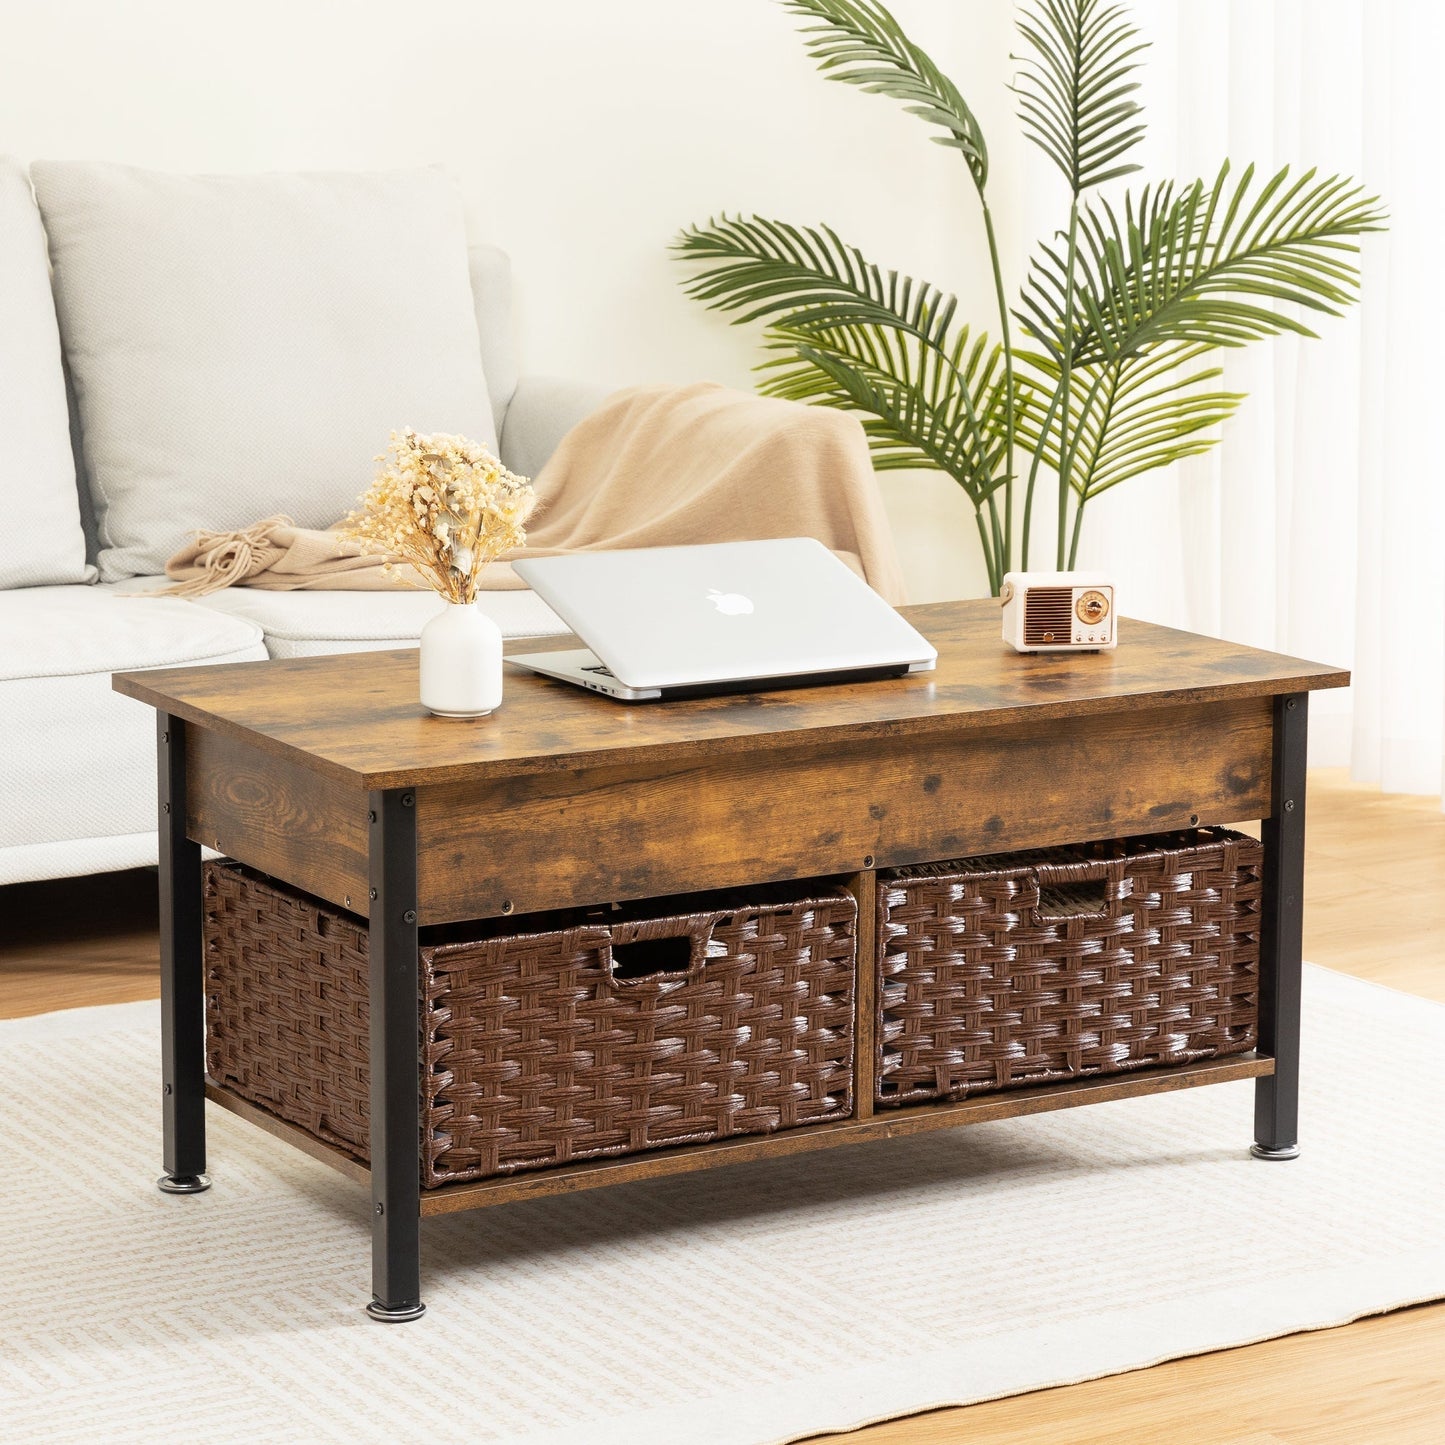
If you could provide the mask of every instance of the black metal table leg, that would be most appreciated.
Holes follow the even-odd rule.
[[[366,1308],[372,1318],[389,1322],[413,1320],[425,1312],[420,1297],[419,1061],[419,1013],[416,814],[414,793],[396,788],[370,793],[370,1133],[372,1190],[373,1300]]]
[[[200,845],[186,837],[186,775],[184,722],[161,711],[157,717],[159,876],[164,1173],[157,1182],[166,1193],[197,1193],[211,1187],[206,1168],[204,1071],[205,1029]]]
[[[1298,1117],[1308,693],[1275,697],[1274,714],[1271,816],[1263,821],[1264,869],[1261,921],[1259,1050],[1275,1058],[1275,1074],[1256,1080],[1254,1156],[1264,1159],[1287,1160],[1298,1156]]]

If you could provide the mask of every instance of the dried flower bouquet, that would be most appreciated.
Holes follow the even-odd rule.
[[[525,524],[537,501],[531,482],[510,472],[485,447],[462,436],[443,434],[421,435],[409,428],[392,433],[387,451],[376,459],[384,464],[361,501],[361,508],[347,517],[343,532],[370,549],[411,565],[436,592],[455,604],[475,602],[482,567],[526,540]]]

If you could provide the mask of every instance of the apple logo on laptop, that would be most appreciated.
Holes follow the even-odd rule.
[[[754,605],[750,599],[740,594],[732,593],[720,593],[717,589],[713,588],[708,591],[708,598],[722,615],[740,615],[753,613]]]

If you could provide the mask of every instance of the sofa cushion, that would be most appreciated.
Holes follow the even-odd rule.
[[[198,608],[180,599],[125,595],[111,587],[64,586],[0,591],[0,636],[6,640],[0,651],[0,681],[100,674],[108,680],[111,672],[231,660],[242,653],[256,659],[262,639],[260,627],[244,618]]]
[[[378,592],[269,592],[255,589],[232,588],[197,600],[199,605],[261,628],[271,657],[282,658],[357,651],[391,649],[415,644],[425,623],[446,605],[434,593],[418,591]],[[531,591],[482,592],[478,605],[499,624],[504,637],[551,636],[569,631],[556,614]]]
[[[4,763],[0,768],[0,880],[119,865],[132,859],[137,837],[155,828],[155,715],[150,708],[111,691],[111,671],[188,664],[262,660],[266,655],[259,630],[251,623],[174,600],[116,596],[109,587],[39,587],[0,593],[0,723],[5,735]],[[123,839],[119,853],[99,845],[78,851],[69,865],[56,849],[73,840]]]
[[[511,262],[506,253],[491,245],[475,244],[469,248],[470,281],[478,327],[483,366],[487,381],[496,434],[500,442],[507,408],[519,381],[511,328]]]
[[[0,472],[0,589],[89,581],[95,573],[87,565],[71,446],[60,342],[50,284],[45,237],[27,174],[15,161],[0,156],[0,434],[5,438]]]
[[[61,332],[74,383],[105,580],[157,573],[191,531],[239,528],[280,512],[306,527],[327,527],[350,509],[371,479],[390,432],[404,426],[468,434],[495,449],[496,440],[480,349],[460,196],[452,182],[436,169],[367,174],[176,176],[99,163],[37,162],[31,170],[49,238]]]

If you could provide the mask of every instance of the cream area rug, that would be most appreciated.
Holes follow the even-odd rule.
[[[424,1319],[401,1327],[369,1322],[367,1201],[360,1187],[217,1110],[211,1110],[212,1192],[183,1199],[158,1193],[157,1007],[149,1004],[92,1009],[0,1024],[0,1432],[8,1442],[148,1442],[182,1436],[220,1442],[524,1442],[530,1445],[767,1445],[927,1408],[1021,1392],[1304,1329],[1445,1295],[1445,1008],[1313,968],[1307,977],[1303,1157],[1287,1165],[1250,1160],[1251,1085],[1234,1083],[434,1219],[424,1222]]]

